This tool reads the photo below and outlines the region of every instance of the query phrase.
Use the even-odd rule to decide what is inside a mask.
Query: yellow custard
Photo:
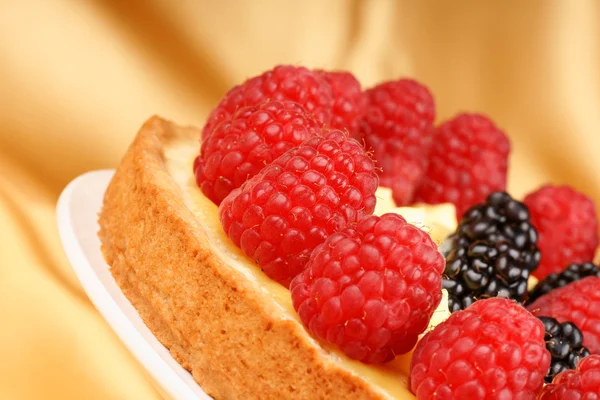
[[[429,233],[433,240],[439,247],[449,235],[455,231],[457,226],[455,206],[450,203],[444,203],[436,205],[422,204],[415,204],[409,207],[396,207],[393,201],[391,189],[383,187],[379,187],[376,192],[377,200],[377,205],[374,214],[379,215],[386,213],[396,213],[403,216],[407,222],[420,228]]]
[[[172,143],[165,153],[167,170],[181,190],[185,204],[194,214],[208,235],[213,252],[228,265],[241,273],[264,293],[271,297],[281,310],[284,318],[301,323],[293,307],[289,291],[269,278],[235,246],[225,234],[218,219],[218,207],[204,196],[196,184],[192,172],[192,163],[197,151],[197,144],[193,142]],[[375,366],[352,360],[335,348],[311,338],[307,332],[307,337],[332,361],[365,380],[385,398],[392,399],[414,399],[408,388],[408,378],[410,363],[410,353],[398,357],[388,364]],[[395,208],[390,190],[383,188],[378,191],[378,207],[375,213],[396,212],[404,216],[408,222],[427,230],[438,244],[456,228],[454,207],[450,205]],[[443,290],[444,297],[439,308],[435,312],[429,327],[430,330],[449,316],[447,305],[447,292]]]

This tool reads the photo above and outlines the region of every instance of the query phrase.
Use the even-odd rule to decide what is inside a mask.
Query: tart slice
[[[398,357],[390,363],[374,366],[351,360],[336,349],[314,339],[301,324],[293,308],[289,290],[270,279],[227,238],[220,224],[217,206],[204,196],[196,184],[192,171],[192,164],[197,153],[200,130],[179,126],[154,116],[144,124],[119,166],[106,192],[99,219],[102,250],[116,281],[154,334],[192,375],[207,393],[218,399],[281,398],[315,399],[328,398],[385,399],[414,399],[408,388],[409,354]]]

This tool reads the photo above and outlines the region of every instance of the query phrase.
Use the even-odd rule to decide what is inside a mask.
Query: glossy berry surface
[[[304,325],[317,337],[337,346],[350,357],[368,363],[379,363],[389,361],[396,355],[410,351],[416,342],[418,335],[425,330],[432,315],[441,300],[441,275],[444,265],[444,259],[427,233],[408,223],[398,214],[385,214],[380,217],[372,216],[363,219],[355,226],[347,228],[331,236],[315,250],[305,270],[294,279],[290,287],[294,307]]]
[[[433,122],[435,118],[435,103],[430,91],[423,85],[413,80],[407,79],[401,79],[380,84],[366,91],[367,107],[361,128],[366,148],[373,150],[380,172],[380,181],[382,185],[393,189],[394,200],[398,206],[409,205],[413,199],[413,195],[425,172],[428,162],[428,156],[433,130]]]
[[[563,372],[556,376],[551,384],[545,386],[542,390],[537,399],[540,400],[596,400],[600,399],[600,356],[594,355],[583,358],[575,370],[568,370]]]
[[[598,236],[598,221],[593,201],[581,193],[568,186],[545,186],[524,197],[524,202],[528,207],[532,216],[532,221],[540,236],[539,245],[542,255],[540,265],[534,274],[539,280],[554,272],[560,272],[567,264],[576,263],[591,262],[599,243]]]
[[[425,335],[418,343],[411,359],[410,388],[418,400],[440,399],[457,400],[512,399],[534,399],[544,383],[544,377],[550,364],[550,355],[545,346],[543,324],[520,305],[508,299],[491,298],[478,301],[466,309],[454,313],[446,320]]]
[[[329,124],[331,119],[333,104],[333,96],[331,87],[327,81],[317,73],[306,68],[287,65],[281,65],[250,79],[228,91],[209,115],[202,134],[203,139],[208,137],[219,123],[228,119],[239,109],[245,106],[258,105],[270,101],[292,101],[302,105],[309,114],[322,124]]]
[[[330,128],[348,131],[351,137],[359,138],[359,134],[360,122],[366,110],[367,99],[363,94],[360,83],[352,73],[345,71],[317,71],[330,85],[332,90],[333,98],[332,119],[331,117]]]
[[[505,133],[501,130],[487,117],[477,114],[461,114],[445,122],[436,128],[427,171],[423,180],[415,196],[415,201],[433,204],[448,202],[455,204],[458,219],[473,205],[483,202],[490,193],[498,191],[505,191],[510,143]]]
[[[531,273],[539,263],[540,253],[536,246],[537,234],[531,223],[527,207],[522,203],[513,199],[506,192],[496,192],[489,195],[482,204],[474,206],[466,212],[459,224],[456,231],[449,239],[450,244],[444,276],[444,287],[449,291],[449,308],[451,312],[466,308],[478,299],[497,296],[508,297],[521,302],[527,300],[527,281]]]
[[[593,354],[600,354],[600,278],[596,277],[588,277],[554,290],[539,298],[527,307],[535,316],[545,316],[552,317],[561,322],[572,322],[580,329],[584,337],[583,345]]]
[[[547,276],[543,280],[538,282],[534,288],[530,293],[528,298],[528,302],[531,303],[544,295],[555,289],[563,287],[570,283],[577,281],[589,276],[593,276],[600,277],[600,268],[594,264],[587,262],[589,263],[575,264],[571,264],[561,272],[553,273]]]
[[[223,200],[219,208],[219,217],[226,234],[249,258],[256,262],[269,277],[287,286],[292,278],[303,269],[313,249],[329,236],[373,212],[376,200],[375,194],[378,184],[374,163],[359,143],[340,131],[330,131],[314,136],[279,157]]]
[[[218,205],[232,190],[240,186],[279,156],[313,136],[320,131],[317,122],[309,116],[301,105],[288,101],[286,102],[270,102],[259,105],[241,108],[229,119],[217,125],[210,136],[203,141],[200,153],[194,164],[196,182],[206,196]]]
[[[550,353],[552,358],[550,367],[545,377],[547,383],[551,383],[555,376],[564,371],[570,369],[575,369],[581,359],[590,355],[589,350],[583,346],[583,335],[579,329],[571,322],[560,323],[556,319],[549,317],[538,317],[544,323],[546,348]]]
[[[443,287],[449,291],[449,311],[454,312],[467,307],[477,300],[492,297],[502,297],[509,298],[522,302],[526,299],[527,291],[527,281],[531,272],[522,261],[520,252],[510,242],[500,242],[495,244],[484,241],[477,241],[466,247],[461,247],[454,250],[448,255],[446,267],[444,273],[444,282]]]

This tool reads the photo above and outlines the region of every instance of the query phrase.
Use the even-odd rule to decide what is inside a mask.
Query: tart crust
[[[368,399],[388,399],[387,395],[338,363],[310,337],[298,322],[287,315],[268,294],[238,271],[224,263],[211,249],[205,229],[185,205],[181,190],[166,170],[165,149],[179,140],[194,141],[201,137],[198,129],[178,126],[159,117],[153,117],[144,124],[122,160],[105,194],[104,204],[99,216],[102,250],[116,281],[148,327],[179,363],[184,366],[207,393],[217,399],[328,399],[337,398]]]

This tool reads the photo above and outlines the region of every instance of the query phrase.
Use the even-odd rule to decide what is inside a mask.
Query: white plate
[[[80,176],[74,180],[65,188],[60,197],[57,206],[58,229],[65,253],[89,298],[100,313],[126,346],[149,373],[163,396],[176,400],[207,400],[211,399],[193,379],[191,375],[174,360],[167,349],[158,341],[144,323],[135,309],[123,294],[111,275],[100,250],[100,241],[97,235],[99,228],[97,219],[102,203],[104,193],[113,174],[114,170],[103,170],[90,172]]]

